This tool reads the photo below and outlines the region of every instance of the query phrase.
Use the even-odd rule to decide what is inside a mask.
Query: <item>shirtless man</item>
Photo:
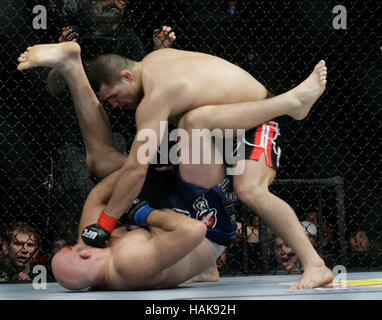
[[[214,245],[205,238],[207,227],[202,223],[185,215],[168,210],[151,210],[145,219],[146,228],[138,228],[134,226],[116,228],[112,233],[106,248],[86,247],[79,236],[78,242],[75,246],[62,248],[52,259],[52,271],[57,281],[64,287],[71,290],[79,290],[90,287],[95,289],[112,290],[127,290],[171,288],[176,286],[201,274],[210,268],[216,269],[215,264],[216,259],[220,252],[215,250]],[[81,222],[97,222],[98,212],[104,208],[109,198],[118,173],[117,171],[101,181],[93,190],[88,198],[83,209],[83,215],[87,218]],[[97,218],[92,221],[92,217]]]
[[[114,107],[137,108],[136,115],[137,132],[144,128],[154,130],[157,138],[156,147],[160,144],[160,121],[166,121],[169,117],[189,111],[188,115],[194,115],[197,108],[206,115],[214,114],[214,117],[203,117],[204,122],[199,125],[203,128],[230,128],[247,130],[282,115],[287,115],[298,120],[304,119],[315,102],[325,90],[326,82],[326,69],[324,61],[319,62],[310,76],[298,86],[283,94],[264,100],[268,92],[264,86],[242,69],[222,59],[205,54],[168,49],[151,53],[138,63],[113,55],[92,63],[95,71],[89,72],[93,86],[101,98],[109,101]],[[268,187],[275,177],[275,170],[266,166],[264,154],[256,161],[246,161],[244,174],[234,177],[235,190],[241,200],[250,208],[258,213],[268,224],[295,252],[304,266],[304,273],[293,288],[299,289],[316,287],[330,282],[333,278],[333,274],[326,266],[308,240],[292,208],[283,201],[270,193]],[[19,58],[19,70],[37,66],[55,67],[63,75],[69,86],[75,104],[81,107],[83,114],[91,116],[95,114],[94,109],[99,110],[91,133],[100,137],[99,142],[108,138],[100,128],[110,125],[101,121],[103,111],[89,83],[81,63],[79,45],[72,43],[51,45],[40,45],[29,48]],[[101,233],[104,228],[110,235],[116,223],[138,194],[145,179],[148,163],[141,163],[137,158],[138,151],[145,142],[135,138],[128,158],[121,169],[110,200],[102,212],[97,226]],[[183,165],[182,177],[185,181],[210,188],[216,170],[204,170],[205,166],[198,172],[188,170]],[[95,157],[114,157],[113,153],[106,152]],[[102,166],[94,169],[101,174],[105,170]],[[114,72],[108,72],[108,66],[114,67]],[[79,119],[80,127],[85,124]],[[99,166],[95,158],[94,165]]]

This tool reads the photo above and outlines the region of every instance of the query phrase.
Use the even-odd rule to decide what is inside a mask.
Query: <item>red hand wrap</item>
[[[115,227],[118,221],[118,219],[112,217],[103,211],[102,212],[97,222],[98,225],[100,226],[110,234],[111,234]]]

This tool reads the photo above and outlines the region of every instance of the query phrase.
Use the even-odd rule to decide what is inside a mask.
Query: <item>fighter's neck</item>
[[[143,98],[144,94],[143,79],[142,80],[143,74],[143,67],[141,62],[135,62],[135,63],[134,67],[132,71],[137,82],[138,86],[140,89],[138,93],[139,97],[139,100]]]
[[[97,255],[94,262],[98,265],[99,271],[97,276],[92,287],[97,288],[106,287],[109,282],[110,275],[113,268],[112,249],[109,247],[99,250],[97,250]]]

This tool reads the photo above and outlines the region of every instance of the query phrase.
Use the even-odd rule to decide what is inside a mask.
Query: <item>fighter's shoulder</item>
[[[128,262],[140,255],[140,250],[153,236],[150,231],[142,228],[137,228],[131,231],[126,232],[112,243],[113,260],[114,260],[115,267],[124,266]]]
[[[144,279],[152,276],[152,270],[150,262],[153,263],[153,254],[155,247],[153,241],[149,241],[155,236],[149,231],[145,229],[140,228],[128,233],[135,235],[127,239],[117,247],[113,248],[113,259],[111,271],[115,278],[120,277],[124,279],[130,279],[129,286],[135,286],[144,281]]]
[[[172,59],[180,57],[191,54],[195,54],[194,52],[188,51],[172,48],[162,48],[164,49],[159,49],[151,52],[144,57],[142,61],[143,62],[150,62],[156,59]]]

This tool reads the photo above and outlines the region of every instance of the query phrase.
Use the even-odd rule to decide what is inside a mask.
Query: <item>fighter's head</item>
[[[136,109],[142,97],[143,91],[142,84],[140,78],[140,70],[139,63],[115,54],[106,54],[98,57],[91,61],[88,70],[88,79],[93,89],[100,98],[109,102],[114,107],[120,107],[126,109]]]
[[[55,279],[64,287],[71,290],[80,290],[89,287],[99,285],[102,280],[103,262],[99,257],[98,251],[103,249],[95,249],[84,246],[77,245],[72,247],[66,247],[60,250],[52,259],[52,269]]]

